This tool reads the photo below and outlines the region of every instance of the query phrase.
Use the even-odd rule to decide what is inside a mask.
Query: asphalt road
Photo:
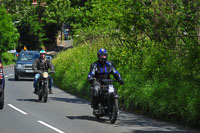
[[[169,132],[173,133],[190,132],[199,132],[181,126],[158,121],[150,119],[140,115],[131,114],[126,112],[120,111],[119,117],[115,124],[110,124],[107,117],[99,120],[93,117],[91,108],[88,101],[78,98],[63,91],[58,88],[54,87],[54,94],[50,95],[47,103],[42,103],[37,101],[37,96],[33,94],[33,79],[21,79],[18,81],[14,81],[13,66],[8,68],[4,68],[5,78],[6,76],[5,101],[5,105],[3,110],[0,110],[0,133],[164,133]]]

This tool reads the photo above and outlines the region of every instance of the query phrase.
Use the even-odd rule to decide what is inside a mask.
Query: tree
[[[44,25],[43,28],[48,39],[48,40],[45,41],[46,46],[49,47],[55,47],[56,43],[56,39],[58,32],[61,28],[62,25],[67,21],[67,17],[69,13],[70,0],[46,0],[46,6],[42,7],[44,8],[41,17],[42,15],[41,20]]]
[[[38,0],[37,2],[38,4],[34,6],[32,5],[31,1],[23,0],[18,1],[18,0],[14,2],[11,0],[2,0],[2,3],[7,6],[6,7],[8,11],[12,14],[13,22],[17,22],[16,26],[20,33],[20,39],[19,41],[21,46],[25,45],[30,49],[38,49],[43,46],[47,48],[51,48],[55,47],[56,42],[55,42],[57,34],[57,33],[61,28],[62,24],[66,22],[67,20],[68,10],[70,5],[70,1],[68,0]]]
[[[19,35],[16,28],[14,26],[12,22],[12,20],[10,14],[8,14],[4,6],[0,5],[0,39],[1,37],[0,42],[0,53],[4,52],[11,49],[15,49],[16,45],[18,42]]]
[[[22,46],[27,46],[28,49],[37,49],[42,45],[44,44],[45,36],[45,35],[42,28],[42,24],[40,24],[39,19],[37,12],[37,8],[34,8],[34,7],[31,2],[32,1],[22,0],[14,0],[16,1],[10,0],[2,0],[2,4],[4,4],[8,12],[11,14],[13,23],[14,23],[20,34],[18,47],[19,51],[24,47]]]

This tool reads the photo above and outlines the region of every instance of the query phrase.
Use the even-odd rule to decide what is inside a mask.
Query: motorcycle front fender
[[[115,94],[114,99],[119,99],[119,98],[118,94]]]

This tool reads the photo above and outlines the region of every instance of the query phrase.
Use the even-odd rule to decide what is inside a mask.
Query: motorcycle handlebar
[[[100,79],[92,78],[91,80],[95,81],[99,81],[99,82],[107,84],[115,82],[118,82],[116,80],[110,79]]]
[[[43,73],[39,70],[34,70],[35,73]]]
[[[117,82],[116,80],[110,79],[104,79],[100,80],[100,82],[104,82],[108,83]]]
[[[42,73],[46,71],[37,70],[34,70],[34,72],[42,74]],[[55,73],[55,71],[48,71],[50,72],[47,71],[49,73]]]

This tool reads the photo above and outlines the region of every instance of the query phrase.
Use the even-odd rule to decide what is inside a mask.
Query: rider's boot
[[[94,96],[92,96],[91,102],[91,106],[94,110],[94,108],[98,108],[98,98]]]
[[[98,109],[94,109],[93,107],[93,114],[96,115],[100,114],[99,110]]]
[[[49,94],[53,94],[53,92],[51,88],[49,88]]]
[[[93,114],[99,114],[98,103],[98,101],[96,97],[92,97],[91,106],[93,109]]]
[[[39,89],[35,88],[33,93],[36,94],[38,93],[38,90]]]
[[[38,87],[39,89],[39,82],[37,80],[36,84],[37,85],[33,87],[35,88],[33,93],[37,95],[39,91]]]

